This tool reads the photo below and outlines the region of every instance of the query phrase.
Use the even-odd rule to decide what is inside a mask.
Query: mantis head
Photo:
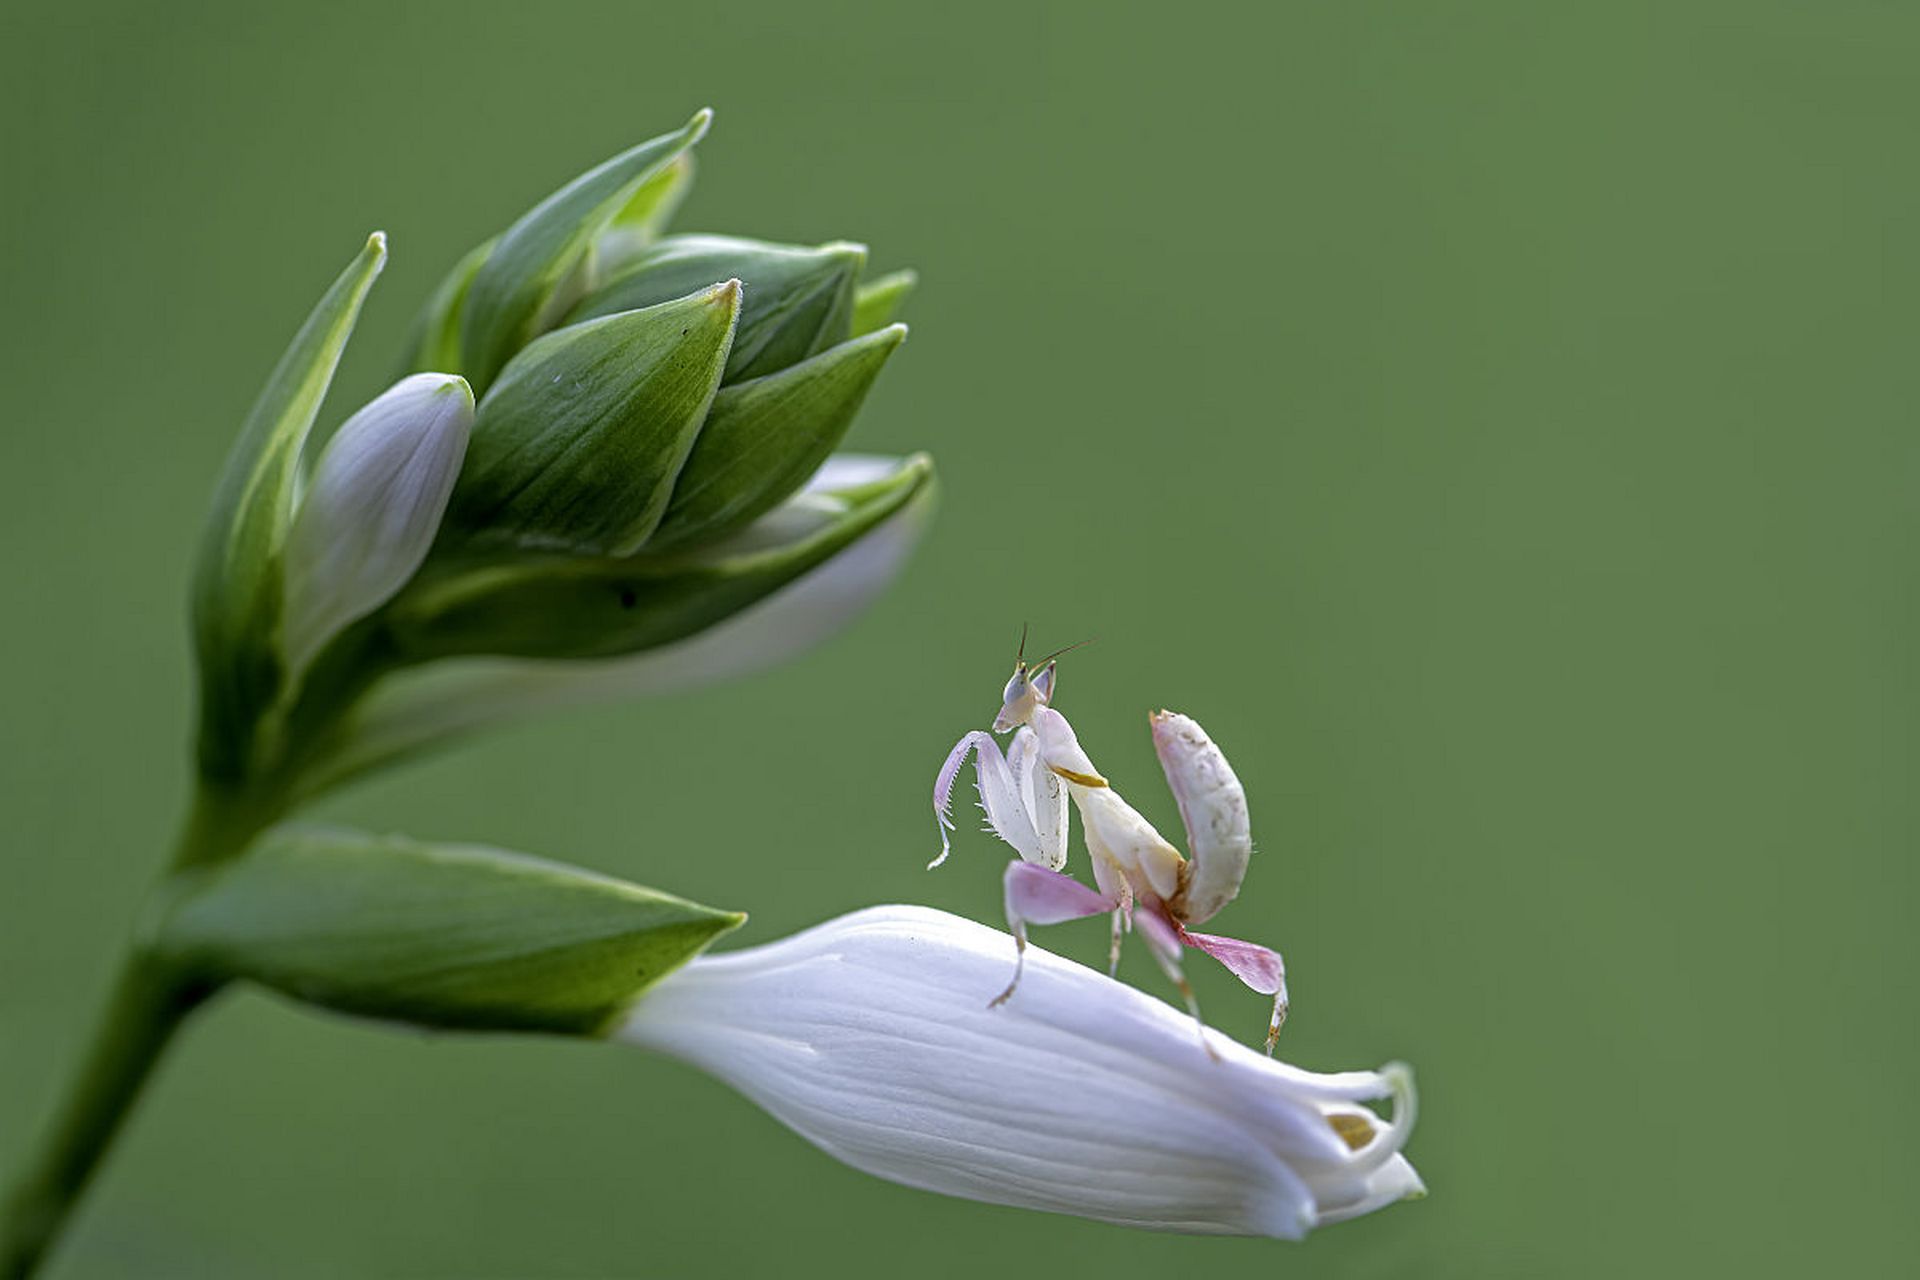
[[[994,733],[1005,733],[1021,725],[1028,724],[1039,708],[1050,705],[1054,690],[1058,657],[1091,641],[1084,640],[1057,650],[1032,664],[1024,661],[1024,644],[1026,633],[1024,626],[1014,671],[1003,690],[1003,705],[992,725]]]
[[[995,718],[992,726],[994,733],[1003,733],[1030,722],[1035,712],[1041,707],[1049,704],[1054,685],[1056,664],[1051,659],[1036,669],[1030,669],[1023,661],[1018,663],[1003,691],[1003,706]]]

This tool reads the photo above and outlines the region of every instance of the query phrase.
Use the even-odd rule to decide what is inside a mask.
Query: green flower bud
[[[484,548],[577,552],[594,555],[622,555],[639,549],[664,515],[678,474],[707,416],[726,360],[740,306],[740,282],[730,281],[677,300],[567,327],[531,343],[509,363],[478,409],[467,461],[456,487],[443,532],[448,548],[469,556]]]
[[[723,382],[734,383],[781,370],[851,336],[855,286],[866,259],[866,247],[842,242],[807,248],[715,235],[676,235],[664,239],[637,254],[631,264],[587,295],[569,314],[568,323],[656,304],[684,295],[715,280],[738,278],[745,287],[745,299]]]
[[[695,170],[694,155],[687,151],[681,153],[655,177],[645,182],[607,228],[595,239],[591,253],[593,279],[604,279],[617,272],[660,237],[690,190]]]
[[[856,289],[851,333],[856,336],[873,332],[893,322],[895,316],[918,284],[917,273],[911,270],[899,270],[861,285]]]
[[[576,302],[591,272],[589,252],[594,242],[706,132],[713,113],[703,110],[679,131],[649,140],[611,159],[559,189],[504,232],[474,276],[462,308],[461,333],[463,368],[449,371],[463,373],[481,393],[518,350],[547,329]]]
[[[149,931],[147,947],[154,959],[206,983],[248,979],[299,1000],[346,1013],[444,1029],[597,1034],[626,1011],[636,997],[746,918],[573,868],[491,848],[432,844],[347,831],[277,828],[260,838],[245,857],[223,866],[179,875]]]
[[[632,654],[685,639],[714,625],[824,564],[911,503],[930,484],[931,464],[914,457],[880,481],[842,492],[802,492],[738,533],[695,549],[614,557],[541,557],[465,566],[456,563],[419,576],[384,612],[388,646],[407,664],[467,655],[584,659]]]
[[[679,130],[633,147],[563,186],[455,265],[421,310],[398,362],[410,373],[321,456],[303,521],[294,519],[302,452],[323,395],[385,249],[378,236],[321,302],[276,371],[235,451],[202,551],[194,604],[203,686],[201,778],[262,813],[478,722],[609,679],[621,689],[714,678],[775,660],[839,627],[899,570],[932,503],[931,465],[924,459],[861,459],[837,453],[873,383],[907,331],[891,319],[913,282],[909,271],[861,285],[866,249],[844,241],[809,248],[725,235],[661,235],[694,174],[690,150],[708,127],[705,111]],[[421,418],[400,411],[424,389],[464,377],[478,400],[471,417]],[[440,668],[476,663],[545,664],[532,681],[518,667],[450,703]]]
[[[841,344],[786,370],[720,389],[676,483],[668,510],[646,545],[656,551],[731,534],[772,509],[817,471],[845,435],[885,361],[907,336],[905,325],[894,325],[877,333]]]

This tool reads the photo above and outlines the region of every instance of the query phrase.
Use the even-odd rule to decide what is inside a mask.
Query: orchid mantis
[[[1221,751],[1192,718],[1164,710],[1150,716],[1155,749],[1180,809],[1189,849],[1185,858],[1118,794],[1085,753],[1065,717],[1052,707],[1058,652],[1029,666],[1022,649],[990,732],[972,730],[954,746],[938,775],[932,802],[941,831],[942,851],[929,866],[939,866],[950,853],[952,787],[969,754],[974,754],[979,793],[990,829],[1021,856],[1005,870],[1004,889],[1008,926],[1016,941],[1016,969],[1010,985],[992,1003],[997,1006],[1013,996],[1023,970],[1027,928],[1111,912],[1110,974],[1117,966],[1123,931],[1138,928],[1163,972],[1180,990],[1197,1022],[1198,1003],[1180,965],[1183,945],[1213,956],[1252,990],[1275,997],[1265,1049],[1271,1054],[1289,1006],[1280,954],[1253,943],[1189,931],[1187,925],[1205,922],[1237,895],[1253,850],[1244,791]],[[1066,875],[1069,795],[1080,812],[1097,891]],[[1004,757],[992,734],[1014,733]]]

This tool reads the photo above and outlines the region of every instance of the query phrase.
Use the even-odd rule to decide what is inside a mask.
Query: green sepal
[[[855,286],[867,255],[864,246],[840,242],[809,248],[717,235],[674,235],[658,242],[579,302],[568,315],[569,323],[663,302],[718,280],[737,278],[746,286],[741,318],[723,382],[731,384],[779,371],[846,339],[851,331]]]
[[[465,302],[475,277],[499,240],[495,237],[477,246],[463,257],[440,283],[417,316],[406,340],[406,352],[400,376],[421,372],[462,373],[461,320]]]
[[[747,607],[817,567],[898,512],[931,482],[931,461],[916,454],[886,479],[841,494],[802,493],[732,538],[689,554],[638,555],[624,558],[538,559],[422,574],[387,607],[382,618],[386,636],[402,665],[461,655],[495,655],[540,658],[599,658],[635,653],[692,636]]]
[[[642,992],[746,919],[566,865],[484,847],[431,844],[349,831],[282,827],[266,832],[245,857],[222,867],[177,875],[147,942],[156,958],[199,981],[249,980],[308,1003],[347,1013],[440,1029],[598,1034]]]
[[[377,231],[324,295],[290,343],[253,406],[229,457],[205,526],[195,568],[192,612],[201,686],[200,763],[204,777],[235,782],[246,774],[257,719],[273,702],[284,674],[276,640],[281,610],[281,548],[290,519],[299,457],[366,297],[386,258],[385,237]]]
[[[855,293],[851,330],[854,337],[874,332],[893,322],[901,307],[916,287],[918,280],[917,273],[908,269],[890,273],[858,286]]]
[[[623,555],[642,545],[666,511],[674,483],[710,407],[727,355],[741,300],[737,281],[670,302],[566,327],[533,342],[514,358],[478,407],[467,455],[443,522],[439,556],[503,549]]]
[[[649,140],[601,164],[554,192],[506,231],[471,283],[462,317],[462,372],[478,393],[484,391],[516,352],[551,326],[579,297],[567,295],[568,286],[576,282],[583,290],[589,270],[586,261],[593,242],[637,195],[683,152],[705,135],[712,113],[702,109],[681,130]]]
[[[667,513],[645,547],[650,553],[731,534],[774,508],[813,474],[844,437],[884,363],[906,337],[906,325],[895,325],[865,337],[848,341],[780,372],[720,389],[676,483]]]
[[[621,270],[643,251],[658,240],[690,191],[696,168],[693,152],[682,152],[653,178],[644,183],[595,241],[592,249],[594,280],[602,281]]]

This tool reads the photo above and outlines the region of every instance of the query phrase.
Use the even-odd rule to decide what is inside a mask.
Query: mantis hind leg
[[[1165,908],[1157,903],[1143,903],[1133,912],[1139,931],[1147,940],[1150,951],[1164,973],[1180,992],[1194,1021],[1202,1046],[1210,1058],[1219,1061],[1219,1056],[1207,1039],[1205,1026],[1194,990],[1184,974],[1180,958],[1183,930],[1165,914]]]
[[[1215,935],[1193,933],[1182,929],[1180,936],[1184,943],[1213,957],[1255,992],[1275,996],[1265,1047],[1269,1057],[1273,1054],[1278,1035],[1286,1020],[1289,1004],[1284,963],[1279,953],[1257,944]]]

